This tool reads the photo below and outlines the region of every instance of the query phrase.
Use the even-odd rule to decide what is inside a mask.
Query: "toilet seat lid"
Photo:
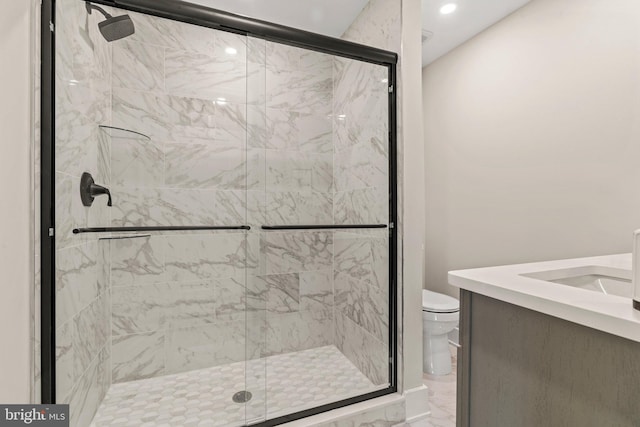
[[[446,313],[456,312],[459,311],[459,301],[456,299],[447,295],[434,292],[427,290],[423,290],[422,299],[422,303],[423,311]]]

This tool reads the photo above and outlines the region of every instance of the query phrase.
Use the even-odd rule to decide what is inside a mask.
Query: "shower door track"
[[[251,426],[270,427],[397,392],[398,297],[397,292],[397,227],[393,226],[397,221],[397,93],[396,86],[398,53],[264,21],[250,18],[198,5],[175,0],[95,0],[91,2],[219,30],[239,34],[306,49],[384,66],[388,68],[389,172],[389,313],[389,387],[383,389],[265,421]],[[42,0],[41,7],[41,201],[41,345],[42,403],[56,403],[55,359],[56,355],[55,332],[55,164],[55,8],[56,0]],[[368,228],[384,228],[379,224]],[[330,226],[337,229],[346,227]]]

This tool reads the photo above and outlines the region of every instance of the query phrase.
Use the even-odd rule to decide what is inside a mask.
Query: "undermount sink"
[[[614,295],[628,298],[632,297],[633,291],[631,279],[631,271],[609,267],[597,266],[585,266],[558,270],[553,270],[522,274],[522,276],[533,278],[567,286],[570,286],[601,293],[607,295]]]

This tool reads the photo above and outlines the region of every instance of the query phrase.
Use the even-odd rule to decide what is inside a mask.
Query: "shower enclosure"
[[[395,240],[395,54],[335,39],[245,18],[187,3],[143,0],[110,1],[48,0],[43,2],[43,60],[42,231],[50,237],[43,242],[42,340],[43,402],[70,403],[72,425],[274,425],[396,391]]]

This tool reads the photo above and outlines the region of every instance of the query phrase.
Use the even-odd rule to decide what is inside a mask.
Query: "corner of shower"
[[[42,233],[42,330],[42,398],[45,403],[70,403],[72,425],[109,426],[124,417],[135,425],[152,422],[181,425],[199,418],[220,426],[275,425],[396,392],[396,277],[395,54],[189,4],[176,5],[131,0],[126,8],[112,1],[44,0],[42,20],[56,25],[42,27]]]

